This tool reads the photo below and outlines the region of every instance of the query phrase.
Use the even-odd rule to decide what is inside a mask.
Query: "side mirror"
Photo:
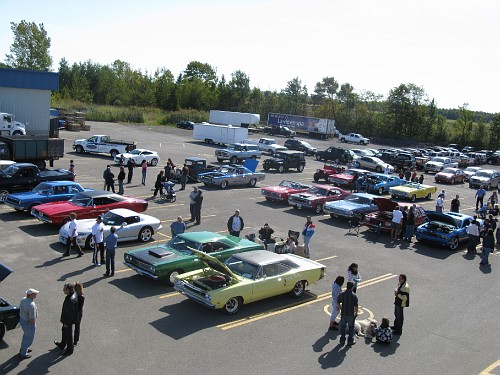
[[[123,222],[120,227],[122,227],[122,228],[127,226],[129,224],[125,222]]]

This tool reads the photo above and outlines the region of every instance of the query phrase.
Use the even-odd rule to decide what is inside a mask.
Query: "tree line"
[[[69,99],[91,104],[131,107],[155,107],[167,112],[177,111],[185,109],[206,112],[212,109],[257,113],[265,120],[270,112],[334,119],[337,127],[342,133],[357,132],[374,138],[391,139],[397,144],[421,142],[440,144],[455,143],[483,148],[500,149],[500,113],[492,114],[471,111],[466,103],[457,109],[439,109],[422,87],[412,83],[402,83],[390,90],[385,97],[369,92],[358,93],[350,83],[340,83],[333,77],[325,77],[316,83],[311,93],[298,77],[292,78],[282,90],[263,91],[256,87],[250,87],[250,77],[241,70],[234,71],[230,77],[218,76],[216,69],[208,64],[197,61],[189,62],[183,72],[176,76],[167,68],[159,68],[154,72],[144,72],[119,59],[107,66],[89,61],[70,64],[64,57],[59,63],[60,90],[52,95],[58,98]],[[15,37],[4,66],[42,70],[49,69],[53,62],[49,54],[50,40],[41,24],[23,22],[10,24]]]

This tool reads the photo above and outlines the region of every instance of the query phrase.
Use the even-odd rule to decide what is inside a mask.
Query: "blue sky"
[[[43,23],[52,41],[50,52],[54,59],[53,70],[57,70],[60,59],[64,57],[71,63],[89,60],[102,64],[111,64],[116,58],[130,63],[134,69],[151,72],[162,67],[169,68],[176,77],[192,60],[210,64],[228,80],[234,70],[241,70],[251,78],[250,84],[264,90],[282,90],[292,78],[298,77],[312,94],[316,82],[333,75],[339,83],[350,83],[358,92],[371,91],[384,96],[401,83],[413,83],[423,87],[430,98],[434,98],[440,108],[455,108],[469,102],[469,109],[500,113],[497,89],[500,85],[500,2],[491,0],[455,1],[425,0],[414,1],[396,0],[308,0],[258,0],[246,1],[230,0],[98,1],[90,0],[83,2],[2,0],[0,7],[0,60],[4,60],[13,41],[10,23],[23,21]]]

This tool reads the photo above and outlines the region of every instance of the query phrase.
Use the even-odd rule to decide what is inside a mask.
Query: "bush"
[[[91,121],[114,122],[140,123],[144,123],[144,118],[143,113],[141,110],[133,108],[117,107],[90,107],[87,112],[86,116],[86,120]]]
[[[170,112],[166,114],[158,119],[158,123],[161,125],[174,124],[181,121],[191,121],[197,123],[205,121],[208,121],[209,116],[208,112],[191,109],[183,109],[176,111]]]

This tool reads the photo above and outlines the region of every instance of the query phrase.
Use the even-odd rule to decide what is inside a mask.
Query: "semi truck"
[[[41,135],[16,135],[12,136],[0,136],[0,159],[5,160],[11,160],[17,162],[32,163],[38,166],[39,169],[45,169],[47,160],[52,168],[54,160],[64,157],[64,139],[50,137]]]
[[[210,110],[209,119],[209,123],[213,124],[226,125],[238,126],[247,127],[247,128],[251,125],[258,125],[260,121],[260,115],[258,114],[235,112],[215,110]]]
[[[195,140],[202,141],[208,144],[220,144],[224,145],[238,143],[243,143],[248,137],[248,129],[243,127],[238,127],[210,124],[194,124],[193,133],[193,139]]]
[[[5,113],[0,113],[0,135],[26,135],[25,125],[15,120],[15,116],[11,114]]]
[[[268,116],[268,126],[275,128],[286,127],[294,131],[298,134],[308,135],[312,137],[326,139],[334,137],[335,131],[335,122],[334,120],[311,117],[291,115],[287,114],[269,113]]]

